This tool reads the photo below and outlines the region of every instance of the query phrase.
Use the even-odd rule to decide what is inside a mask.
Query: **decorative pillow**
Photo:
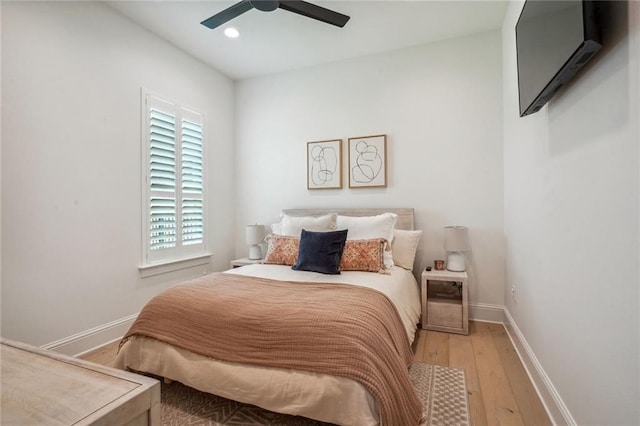
[[[379,272],[384,272],[384,263],[383,254],[386,243],[386,239],[378,238],[380,239],[358,240],[348,240],[346,241],[339,268],[342,271],[356,271]]]
[[[337,216],[335,213],[321,216],[290,216],[283,213],[281,223],[281,235],[299,237],[301,233],[302,229],[315,232],[324,232],[336,230],[336,220]]]
[[[394,232],[394,239],[392,245],[392,251],[394,264],[408,270],[412,271],[417,248],[423,234],[422,230],[409,231],[407,230],[400,230],[396,229]]]
[[[384,256],[384,264],[386,269],[391,269],[394,265],[390,245],[393,239],[393,232],[397,218],[397,215],[393,213],[384,213],[374,216],[361,216],[363,217],[337,215],[337,229],[349,229],[348,240],[365,240],[369,239],[382,238],[386,239],[388,243]]]
[[[297,262],[292,267],[291,269],[317,272],[327,274],[340,274],[339,267],[347,237],[347,230],[326,232],[314,232],[303,229],[301,233]]]
[[[299,238],[286,236],[274,235],[268,235],[266,239],[268,246],[267,252],[263,263],[268,264],[274,264],[291,266],[295,264],[298,256]]]

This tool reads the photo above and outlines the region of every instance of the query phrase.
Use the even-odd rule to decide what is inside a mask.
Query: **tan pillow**
[[[394,229],[394,238],[392,244],[392,251],[394,264],[408,270],[412,270],[417,249],[419,243],[423,234],[423,230],[417,230],[411,231]]]
[[[384,272],[384,260],[383,256],[386,243],[386,239],[378,238],[379,239],[359,240],[347,240],[344,249],[339,267],[340,271],[353,271]]]
[[[295,237],[275,235],[271,234],[266,237],[268,247],[264,262],[262,263],[269,264],[287,265],[290,266],[296,264],[298,255],[299,238]]]

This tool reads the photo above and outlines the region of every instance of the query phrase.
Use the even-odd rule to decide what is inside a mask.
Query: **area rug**
[[[301,417],[276,413],[251,405],[241,403],[198,391],[176,381],[169,384],[163,383],[161,389],[162,423],[168,425],[246,426],[250,425],[317,426],[328,424]],[[424,426],[447,425],[455,425],[466,426],[470,424],[464,370],[422,363],[413,363],[410,368],[411,378],[427,414]]]

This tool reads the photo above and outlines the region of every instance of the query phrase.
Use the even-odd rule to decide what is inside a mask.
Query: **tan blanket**
[[[327,284],[287,282],[219,273],[215,273],[168,289],[151,300],[142,311],[121,343],[133,335],[147,336],[202,355],[225,361],[272,367],[289,368],[347,377],[363,384],[377,400],[383,425],[417,425],[422,416],[421,404],[410,381],[407,368],[413,357],[403,326],[393,303],[383,293],[367,288],[342,284]]]

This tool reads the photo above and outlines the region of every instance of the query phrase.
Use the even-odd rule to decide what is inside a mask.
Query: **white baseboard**
[[[500,305],[493,305],[489,304],[479,303],[471,304],[470,302],[469,307],[469,320],[475,320],[485,322],[504,323],[504,306]]]
[[[507,308],[504,307],[505,328],[519,357],[551,420],[554,425],[577,425],[570,412],[536,357]]]
[[[108,323],[47,344],[42,346],[43,349],[51,350],[71,356],[78,356],[91,351],[121,338],[126,333],[138,314],[134,314]]]

